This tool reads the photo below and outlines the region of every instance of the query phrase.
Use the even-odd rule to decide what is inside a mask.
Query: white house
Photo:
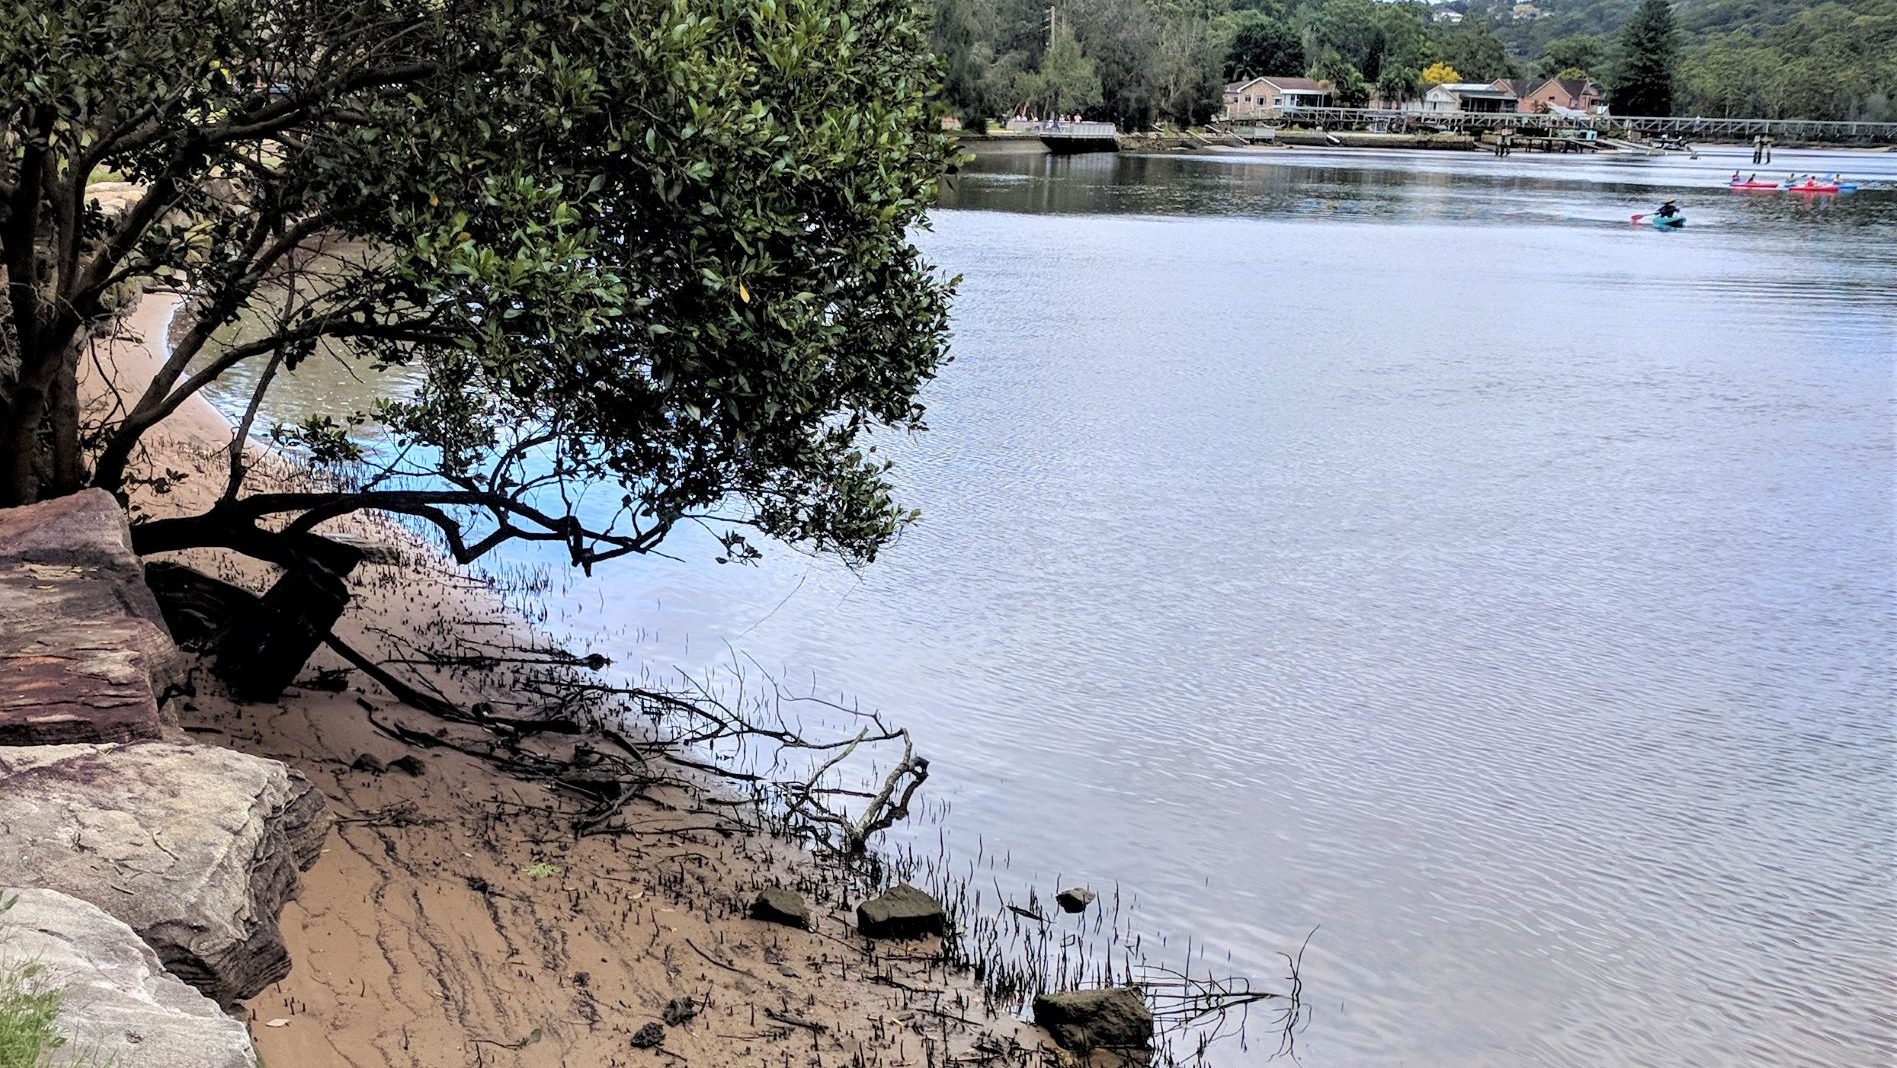
[[[1424,95],[1423,108],[1424,112],[1513,112],[1517,110],[1518,97],[1512,90],[1501,88],[1493,83],[1445,83],[1433,87]]]

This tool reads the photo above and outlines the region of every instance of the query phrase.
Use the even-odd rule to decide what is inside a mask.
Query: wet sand
[[[324,852],[280,922],[295,966],[289,977],[247,1004],[254,1037],[265,1063],[310,1068],[613,1065],[1053,1063],[1032,1028],[982,1014],[977,986],[939,963],[935,942],[872,944],[858,935],[839,877],[798,847],[740,826],[728,799],[669,773],[624,810],[617,832],[578,838],[572,824],[583,803],[554,784],[508,773],[477,754],[495,743],[492,731],[449,723],[405,706],[355,670],[336,693],[299,685],[275,704],[234,704],[200,664],[193,696],[175,701],[185,729],[201,741],[282,760],[311,778],[339,818]],[[546,644],[486,585],[398,526],[356,517],[328,526],[381,546],[392,562],[364,562],[349,579],[355,596],[335,634],[376,660],[402,659],[420,650],[502,653]],[[195,398],[152,434],[147,464],[186,475],[169,493],[139,492],[136,510],[150,517],[197,514],[222,487],[231,427],[209,404]],[[142,386],[157,363],[174,301],[150,295],[127,315],[120,338],[99,344],[86,389],[95,413],[111,398],[106,382]],[[745,910],[758,888],[789,884],[811,899],[814,929],[805,931],[748,919]],[[429,674],[442,697],[461,706],[515,701],[507,671]],[[260,592],[275,578],[271,567],[221,551],[175,554],[202,571]],[[520,750],[557,761],[598,740],[546,733],[519,739]],[[291,465],[260,456],[264,482],[301,479]],[[348,665],[322,649],[304,675]],[[635,1048],[641,1029],[661,1046]]]

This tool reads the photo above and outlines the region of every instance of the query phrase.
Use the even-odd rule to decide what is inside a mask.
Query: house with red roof
[[[1534,113],[1546,113],[1556,109],[1594,113],[1601,112],[1605,103],[1605,92],[1599,84],[1590,79],[1561,79],[1549,77],[1520,98],[1519,111]]]

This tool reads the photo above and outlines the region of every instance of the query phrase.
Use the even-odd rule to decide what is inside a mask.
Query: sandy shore
[[[1054,1063],[1032,1028],[984,1016],[972,981],[943,969],[930,942],[872,946],[857,935],[837,881],[800,850],[732,824],[728,807],[687,785],[658,785],[627,809],[619,833],[580,838],[571,829],[576,800],[545,782],[515,777],[476,755],[494,736],[410,709],[353,670],[337,693],[299,686],[274,705],[236,705],[200,666],[180,716],[197,739],[284,761],[306,774],[328,798],[339,825],[281,921],[294,972],[247,1006],[258,1051],[272,1068],[801,1064],[905,1065]],[[356,518],[343,528],[389,547],[399,563],[364,563],[350,579],[356,597],[336,631],[344,641],[380,660],[401,659],[419,649],[502,652],[540,642],[493,592],[395,526]],[[207,403],[194,399],[153,434],[149,464],[186,473],[166,494],[140,493],[134,504],[146,516],[196,514],[221,488],[232,427]],[[141,386],[157,364],[174,301],[149,296],[128,315],[118,338],[99,344],[87,394],[94,405],[109,405],[112,383]],[[791,885],[811,898],[815,929],[806,932],[746,918],[745,909],[760,886]],[[504,671],[434,677],[443,697],[463,706],[512,698]],[[273,579],[269,567],[223,553],[192,552],[185,563],[260,592]],[[580,741],[545,736],[520,745],[557,758]],[[657,1023],[662,1046],[635,1049],[634,1036]],[[347,666],[325,649],[307,672]]]

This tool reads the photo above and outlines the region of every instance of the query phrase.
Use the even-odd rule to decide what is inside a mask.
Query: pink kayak
[[[1775,190],[1779,189],[1779,184],[1775,182],[1749,181],[1745,182],[1729,182],[1729,188],[1737,190]]]
[[[1834,184],[1820,184],[1808,182],[1786,186],[1787,191],[1806,193],[1836,193],[1841,191],[1841,186]]]

